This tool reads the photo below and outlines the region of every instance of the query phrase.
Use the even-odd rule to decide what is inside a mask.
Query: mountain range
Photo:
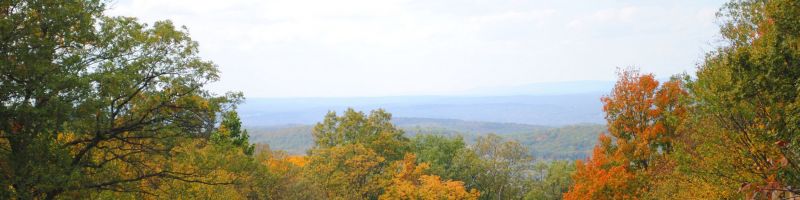
[[[600,98],[604,94],[613,86],[613,82],[597,81],[579,81],[575,82],[544,83],[512,87],[479,89],[459,95],[445,96],[407,96],[385,97],[314,97],[292,98],[249,98],[238,108],[243,122],[246,126],[274,126],[290,124],[312,124],[321,120],[328,111],[341,111],[349,107],[367,112],[374,109],[384,109],[396,117],[413,118],[454,119],[460,120],[505,123],[517,123],[550,126],[557,126],[582,123],[604,123]]]

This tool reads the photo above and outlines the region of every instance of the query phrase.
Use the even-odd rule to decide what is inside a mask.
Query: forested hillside
[[[556,127],[538,126],[522,124],[481,122],[456,120],[417,118],[393,118],[392,123],[404,131],[407,136],[412,137],[419,134],[431,134],[452,137],[461,136],[467,144],[472,144],[478,137],[490,134],[495,134],[518,141],[529,149],[532,156],[538,159],[576,160],[584,158],[589,155],[598,135],[606,129],[603,125],[584,124]],[[284,151],[293,155],[303,155],[313,146],[312,125],[286,125],[270,127],[249,127],[252,142],[268,144],[271,149]]]
[[[348,109],[330,111],[317,117],[313,125],[247,129],[239,112],[245,94],[238,92],[215,94],[207,87],[221,78],[218,65],[199,56],[198,44],[184,27],[178,27],[168,20],[148,24],[131,17],[108,17],[104,12],[110,5],[98,0],[54,1],[0,1],[0,199],[461,199],[800,199],[800,0],[738,0],[725,4],[716,15],[720,22],[721,44],[705,56],[694,74],[678,74],[666,81],[633,67],[619,69],[614,88],[597,100],[605,125],[538,126],[522,124],[415,118],[396,118],[386,109]],[[450,109],[431,109],[424,111],[437,115]],[[520,113],[530,110],[506,110]]]

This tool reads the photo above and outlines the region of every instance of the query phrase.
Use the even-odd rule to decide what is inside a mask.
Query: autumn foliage
[[[632,199],[638,192],[636,187],[630,183],[634,181],[634,175],[628,170],[627,166],[614,165],[613,161],[605,150],[600,146],[596,146],[591,157],[586,161],[576,161],[576,171],[573,175],[573,180],[577,183],[571,187],[569,192],[564,194],[563,198],[566,200],[577,200],[581,199],[590,200],[596,199],[600,200],[605,199]],[[605,135],[600,135],[600,141],[607,141],[611,139]]]
[[[424,199],[445,199],[452,200],[459,199],[474,200],[479,198],[479,192],[475,189],[468,190],[464,188],[464,183],[460,181],[442,180],[439,176],[433,175],[426,175],[425,172],[430,166],[426,163],[416,164],[416,156],[413,154],[407,154],[404,159],[393,164],[390,169],[394,170],[394,174],[389,185],[386,189],[385,193],[380,196],[380,199],[405,199],[409,200]]]
[[[615,139],[613,156],[620,159],[623,164],[630,164],[631,169],[647,169],[651,161],[657,155],[670,152],[672,148],[672,141],[677,135],[677,126],[682,122],[686,115],[686,110],[678,100],[687,93],[681,88],[681,82],[677,80],[669,81],[659,87],[659,83],[652,74],[641,74],[634,70],[627,70],[620,73],[619,79],[611,94],[602,98],[608,124],[609,132]],[[613,148],[609,146],[603,148]]]
[[[686,117],[686,108],[681,103],[681,98],[687,94],[683,89],[680,80],[675,79],[660,85],[652,74],[641,74],[635,70],[629,69],[621,72],[618,80],[611,94],[602,98],[610,136],[601,135],[591,157],[585,162],[576,162],[576,171],[573,177],[575,183],[569,192],[564,195],[564,199],[635,199],[647,192],[647,183],[640,180],[652,178],[648,170],[652,164],[672,151],[672,142],[679,134],[679,127]]]

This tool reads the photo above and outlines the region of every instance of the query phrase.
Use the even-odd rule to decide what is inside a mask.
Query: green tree
[[[746,0],[728,2],[718,14],[723,24],[720,30],[725,44],[709,54],[697,73],[697,79],[689,86],[696,102],[692,112],[694,116],[691,135],[692,143],[685,145],[682,163],[685,172],[710,185],[717,185],[716,190],[721,194],[734,195],[722,198],[741,198],[736,191],[740,190],[752,198],[767,198],[771,195],[790,195],[783,192],[800,193],[800,147],[800,82],[800,50],[797,45],[800,41],[800,2],[793,0]]]
[[[409,148],[409,140],[403,135],[403,131],[397,128],[390,122],[392,115],[382,110],[372,111],[368,116],[352,109],[347,109],[342,116],[337,116],[335,112],[329,112],[323,121],[317,124],[311,133],[314,137],[315,145],[309,152],[309,169],[313,179],[326,191],[328,198],[339,199],[374,199],[378,197],[390,178],[384,172],[385,168],[394,161],[402,159]]]
[[[575,170],[575,164],[569,161],[552,161],[550,162],[538,162],[534,168],[537,172],[537,177],[525,197],[525,199],[561,199],[563,193],[567,192],[572,183],[571,175]]]
[[[157,22],[153,25],[141,24],[132,18],[103,16],[104,4],[97,0],[71,1],[63,2],[30,0],[32,1],[4,1],[0,3],[0,56],[0,174],[0,198],[37,199],[52,199],[59,195],[81,195],[80,191],[142,191],[135,184],[145,180],[170,179],[201,183],[203,171],[178,171],[171,166],[174,150],[192,138],[206,138],[213,130],[221,104],[236,102],[235,96],[215,97],[203,89],[204,85],[219,78],[215,64],[197,57],[197,43],[191,39],[186,31],[177,28],[169,21]]]
[[[241,148],[245,155],[253,155],[255,149],[255,145],[249,143],[249,135],[247,131],[242,129],[242,124],[239,117],[237,112],[235,110],[231,110],[222,113],[222,120],[219,127],[216,131],[211,134],[211,140],[218,143],[226,144],[230,144],[236,147]]]
[[[391,123],[391,114],[381,109],[372,111],[368,116],[361,112],[360,113],[350,108],[344,112],[342,116],[337,116],[335,112],[329,112],[321,123],[317,123],[312,132],[314,137],[315,145],[312,150],[328,148],[340,145],[349,144],[361,144],[390,161],[402,159],[404,155],[408,150],[409,144],[409,139],[404,136],[404,132]]]
[[[459,156],[454,159],[453,169],[459,172],[454,179],[465,182],[465,186],[470,189],[477,189],[480,193],[480,199],[522,199],[528,191],[532,178],[531,173],[533,169],[533,159],[529,154],[528,149],[515,141],[508,141],[494,134],[479,137],[474,144],[467,151],[459,153]]]
[[[425,134],[418,134],[411,141],[412,150],[417,157],[417,160],[422,163],[429,163],[430,165],[428,171],[445,179],[457,179],[463,177],[458,174],[463,173],[463,172],[454,168],[454,159],[464,152],[468,151],[462,137],[458,136],[449,138],[441,135]]]

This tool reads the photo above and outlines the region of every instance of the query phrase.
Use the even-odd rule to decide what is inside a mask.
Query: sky
[[[692,74],[707,52],[714,49],[719,40],[717,21],[714,14],[724,1],[664,0],[609,1],[605,0],[559,1],[519,0],[201,0],[119,0],[110,4],[107,14],[114,16],[131,16],[149,24],[162,20],[171,20],[177,25],[186,26],[192,38],[200,44],[200,56],[217,64],[222,74],[220,81],[209,85],[209,89],[219,94],[229,91],[241,91],[248,97],[342,97],[365,96],[455,95],[483,88],[494,88],[538,83],[586,80],[615,80],[618,67],[635,66],[660,78],[683,72]]]

